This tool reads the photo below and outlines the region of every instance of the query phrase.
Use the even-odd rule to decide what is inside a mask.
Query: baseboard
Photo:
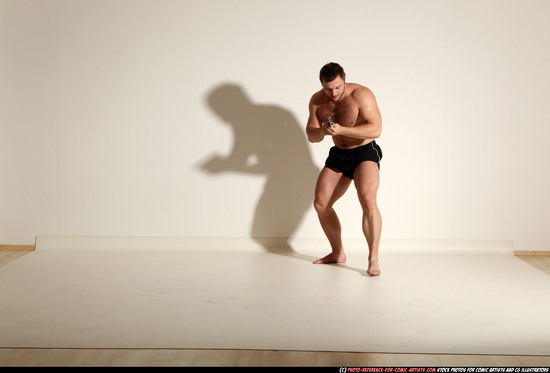
[[[261,251],[262,246],[253,240],[248,238],[227,238],[223,237],[217,238],[173,237],[137,237],[115,236],[36,236],[36,250],[109,250],[132,251],[152,250],[161,251],[184,250],[188,251],[225,250],[257,250]]]
[[[4,244],[0,244],[0,250],[34,250],[36,246],[32,245],[22,245]]]
[[[220,237],[117,237],[95,236],[36,236],[36,250],[101,250],[134,251],[146,250],[151,251],[237,251],[258,252],[273,251],[289,247],[296,251],[316,255],[323,255],[330,251],[330,246],[326,238],[254,238]],[[440,255],[460,253],[470,255],[514,255],[513,241],[461,240],[400,240],[382,239],[379,250],[384,253],[394,253],[416,255],[423,253]],[[347,253],[359,252],[368,253],[368,246],[363,238],[344,238],[344,246]]]
[[[514,250],[514,255],[517,256],[550,256],[550,251],[537,251],[519,250]]]

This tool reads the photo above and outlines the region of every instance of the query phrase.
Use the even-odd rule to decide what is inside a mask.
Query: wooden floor
[[[289,367],[293,366],[310,367],[354,367],[378,366],[383,367],[409,367],[413,366],[432,367],[550,367],[550,356],[458,355],[353,353],[310,351],[232,350],[153,349],[24,349],[0,348],[0,367],[116,367],[128,366],[135,367],[209,366],[216,367],[242,367],[246,366],[269,367]],[[522,256],[516,257],[550,276],[550,256]],[[0,267],[5,265],[31,252],[29,249],[0,249]]]

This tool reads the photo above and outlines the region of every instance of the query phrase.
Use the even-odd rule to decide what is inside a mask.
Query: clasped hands
[[[341,127],[338,123],[333,123],[335,124],[331,127],[329,123],[330,122],[323,122],[321,126],[322,131],[325,135],[334,136],[339,134],[339,131]]]

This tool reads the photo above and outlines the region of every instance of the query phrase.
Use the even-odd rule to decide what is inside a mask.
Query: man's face
[[[322,85],[323,89],[325,93],[329,98],[335,102],[339,101],[342,97],[344,93],[345,89],[345,80],[339,76],[331,82],[327,82],[323,80]]]

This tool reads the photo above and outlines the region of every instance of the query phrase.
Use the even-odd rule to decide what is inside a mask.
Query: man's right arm
[[[306,132],[307,136],[309,142],[315,143],[320,142],[325,138],[325,134],[321,125],[318,120],[316,113],[317,107],[313,102],[313,96],[309,103],[309,116],[306,128]]]

